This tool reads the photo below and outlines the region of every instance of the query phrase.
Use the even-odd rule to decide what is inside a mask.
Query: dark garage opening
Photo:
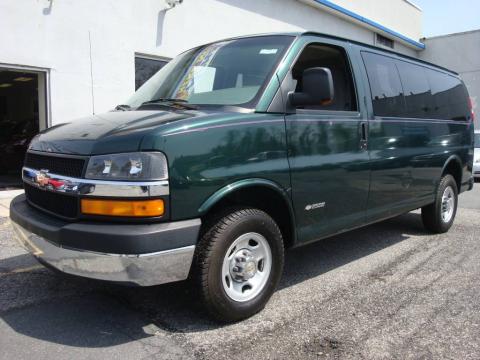
[[[21,171],[24,156],[30,141],[41,128],[45,128],[40,123],[46,120],[44,115],[45,104],[39,104],[39,97],[44,99],[45,89],[44,73],[25,72],[0,68],[0,190],[15,188],[21,187]]]

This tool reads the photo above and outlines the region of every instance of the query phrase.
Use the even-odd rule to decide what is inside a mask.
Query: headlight
[[[136,181],[159,180],[168,179],[168,169],[167,160],[164,154],[160,152],[136,152],[134,153],[122,153],[107,155],[92,156],[89,161],[86,172],[86,178],[90,179],[107,180],[125,180]]]

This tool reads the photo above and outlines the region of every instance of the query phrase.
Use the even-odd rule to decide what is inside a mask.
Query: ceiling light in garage
[[[0,88],[6,88],[12,86],[12,84],[8,83],[2,83],[4,84],[0,84]]]
[[[14,79],[14,81],[25,82],[33,80],[33,78],[29,77],[18,77]]]

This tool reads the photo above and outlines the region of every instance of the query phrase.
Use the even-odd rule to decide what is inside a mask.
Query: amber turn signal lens
[[[154,217],[164,215],[164,202],[162,199],[148,200],[133,200],[135,201],[123,200],[87,199],[81,199],[81,210],[82,214],[95,215],[129,217]]]

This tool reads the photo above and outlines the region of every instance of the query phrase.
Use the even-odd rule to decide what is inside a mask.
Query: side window
[[[430,69],[426,69],[428,79],[433,97],[434,111],[434,117],[439,119],[454,120],[467,120],[469,115],[468,96],[465,86],[459,79],[451,75]]]
[[[394,60],[388,57],[367,52],[362,52],[362,56],[364,61],[369,81],[373,104],[374,116],[396,117],[404,115],[405,107],[402,86]]]
[[[413,118],[434,118],[433,111],[434,107],[432,95],[430,89],[430,85],[427,78],[426,69],[427,68],[403,61],[396,61],[397,66],[403,88],[406,108],[405,109],[404,117]]]
[[[135,90],[136,90],[155,74],[159,70],[168,63],[166,60],[161,60],[152,58],[148,58],[140,56],[135,56]]]
[[[347,55],[343,49],[339,47],[321,44],[311,44],[304,49],[293,68],[292,73],[293,78],[297,81],[296,92],[302,92],[302,75],[304,70],[314,67],[322,67],[329,68],[332,74],[334,89],[334,100],[328,104],[311,106],[306,106],[305,109],[340,111],[357,111],[357,105],[356,96],[352,74],[347,58]]]

